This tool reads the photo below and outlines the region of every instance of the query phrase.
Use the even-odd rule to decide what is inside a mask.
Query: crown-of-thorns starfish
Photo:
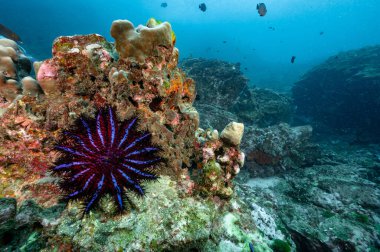
[[[138,119],[134,118],[121,122],[117,121],[117,115],[112,107],[106,107],[98,111],[94,119],[87,119],[82,117],[77,120],[73,131],[64,131],[62,136],[55,149],[62,153],[62,155],[51,169],[62,177],[61,188],[66,194],[66,198],[70,200],[78,199],[83,200],[85,204],[84,213],[88,213],[104,194],[109,194],[113,196],[121,212],[125,209],[125,204],[124,199],[130,200],[125,194],[125,190],[130,190],[142,196],[145,194],[141,182],[145,180],[153,180],[158,178],[154,171],[154,165],[158,163],[161,159],[156,155],[159,149],[152,145],[150,132],[139,132],[137,129]]]

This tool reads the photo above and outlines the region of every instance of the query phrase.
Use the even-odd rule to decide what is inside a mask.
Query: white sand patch
[[[249,180],[249,181],[245,184],[251,187],[261,188],[263,189],[273,187],[277,185],[280,181],[280,178],[276,177],[269,177],[267,178],[254,178]]]

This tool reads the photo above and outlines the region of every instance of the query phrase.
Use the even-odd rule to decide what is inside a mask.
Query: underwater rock
[[[14,229],[15,225],[15,220],[17,209],[17,203],[15,199],[13,198],[0,198],[0,240],[2,240],[3,235],[8,232]]]
[[[378,185],[378,175],[379,160],[375,154],[380,150],[378,146],[367,147],[365,151],[361,147],[345,145],[336,146],[323,144],[322,155],[317,164],[273,177],[265,178],[253,178],[244,185],[237,184],[235,190],[242,200],[248,204],[254,202],[262,208],[255,209],[265,210],[266,215],[275,220],[276,225],[267,225],[263,228],[256,219],[255,222],[260,230],[265,230],[264,235],[269,236],[280,229],[286,240],[293,243],[292,248],[297,247],[297,251],[367,251],[376,250],[379,244],[378,229],[379,224],[378,213],[380,206],[380,191]],[[270,224],[271,220],[264,223]],[[278,235],[276,239],[282,239]]]
[[[53,227],[52,232],[45,234],[48,238],[47,248],[51,249],[67,246],[67,241],[71,242],[70,248],[73,250],[118,251],[122,250],[131,251],[216,251],[227,243],[241,251],[248,248],[248,242],[255,244],[256,251],[270,251],[266,244],[267,242],[256,228],[250,217],[250,209],[233,198],[233,207],[209,200],[190,197],[181,197],[178,191],[176,183],[166,176],[161,176],[156,183],[149,183],[146,187],[147,193],[146,197],[133,199],[138,202],[139,209],[128,214],[117,216],[111,216],[106,214],[108,203],[113,199],[105,200],[99,209],[80,219],[80,205],[74,202],[64,212],[57,225]]]
[[[311,143],[310,140],[312,134],[312,130],[311,126],[307,126],[291,127],[287,124],[280,124],[275,126],[271,126],[266,128],[258,128],[250,126],[246,128],[244,140],[242,144],[242,148],[247,155],[246,166],[254,176],[271,176],[287,170],[314,164],[320,155],[320,152],[317,145]]]
[[[301,122],[307,121],[308,123],[312,123],[317,132],[334,132],[352,135],[353,142],[380,142],[380,104],[378,98],[380,94],[380,46],[374,46],[340,53],[331,57],[321,64],[315,67],[303,76],[302,79],[295,83],[293,89],[293,94],[294,102],[297,107],[296,113],[297,113]]]
[[[256,125],[259,127],[266,127],[274,125],[281,123],[289,123],[292,121],[293,113],[293,107],[292,102],[289,96],[285,94],[280,94],[268,89],[257,88],[249,89],[251,95],[242,97],[233,109],[233,112],[239,116],[240,120],[250,125]],[[254,104],[254,109],[252,109],[252,104]]]
[[[196,87],[197,97],[195,102],[195,106],[198,104],[211,104],[229,111],[233,106],[248,89],[248,79],[244,77],[240,71],[240,66],[237,64],[232,64],[224,61],[201,59],[193,58],[189,58],[182,61],[180,65],[187,75],[195,80],[197,84]]]
[[[212,127],[221,131],[226,124],[232,121],[241,121],[248,125],[256,125],[260,127],[265,127],[283,122],[289,122],[291,118],[292,108],[290,99],[285,95],[276,93],[267,89],[249,88],[248,79],[244,76],[240,70],[240,63],[232,64],[224,61],[190,58],[182,61],[180,65],[189,77],[193,78],[197,83],[196,87],[197,95],[194,104],[200,115],[201,128],[207,128]]]
[[[223,130],[223,127],[229,123],[233,121],[239,121],[239,119],[237,115],[222,108],[214,106],[211,104],[199,104],[199,103],[195,105],[198,112],[199,112],[200,122],[200,127],[207,129],[208,128],[213,128],[219,130]]]
[[[14,251],[27,249],[33,251],[41,251],[41,249],[46,247],[46,241],[44,236],[42,235],[44,231],[43,228],[49,233],[51,227],[54,226],[56,221],[63,210],[64,206],[62,205],[58,205],[54,207],[45,209],[39,206],[32,200],[28,200],[24,202],[18,210],[16,206],[16,199],[12,198],[0,198],[0,251]]]

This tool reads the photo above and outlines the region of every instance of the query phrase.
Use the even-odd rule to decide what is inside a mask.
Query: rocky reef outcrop
[[[269,176],[286,171],[290,169],[302,167],[312,163],[316,160],[319,152],[317,146],[311,143],[312,128],[308,126],[291,128],[286,122],[290,122],[293,110],[290,99],[287,95],[279,94],[268,89],[249,88],[248,81],[240,71],[240,65],[221,61],[201,59],[187,59],[180,63],[185,72],[197,82],[197,94],[194,104],[200,114],[202,127],[216,129],[220,131],[225,124],[234,121],[245,122],[245,136],[242,141],[242,148],[247,155],[247,159],[245,163],[246,170],[250,172],[251,176]]]
[[[39,93],[26,92],[28,85],[20,85],[15,95],[9,96],[5,86],[1,86],[2,109],[0,124],[0,197],[8,199],[1,201],[0,220],[2,226],[0,230],[1,249],[10,251],[26,247],[44,251],[61,250],[135,251],[150,250],[188,250],[209,248],[213,250],[227,246],[240,250],[247,249],[252,242],[258,251],[269,251],[269,247],[245,212],[247,208],[235,197],[233,179],[240,171],[244,163],[244,155],[240,149],[244,126],[239,123],[231,123],[221,133],[200,129],[198,112],[192,105],[195,98],[195,84],[177,66],[179,52],[175,45],[175,36],[169,23],[161,23],[151,18],[146,25],[135,27],[127,20],[119,20],[112,23],[111,34],[115,39],[115,44],[109,43],[103,36],[96,34],[58,37],[53,43],[52,58],[34,64]],[[84,215],[81,201],[67,201],[61,197],[64,180],[52,173],[53,167],[65,168],[89,165],[79,161],[62,162],[62,150],[66,153],[65,157],[71,160],[70,155],[83,156],[82,151],[86,151],[89,159],[93,158],[89,145],[98,151],[103,142],[102,133],[111,140],[117,133],[113,131],[117,125],[133,117],[140,121],[133,131],[149,132],[151,142],[159,151],[160,162],[151,167],[159,177],[155,183],[140,179],[146,192],[142,198],[128,192],[128,207],[118,215],[115,200],[102,193],[101,199],[96,199],[96,207]],[[96,171],[75,194],[91,189],[94,195],[99,195],[104,177],[93,184],[91,179],[99,175]],[[111,108],[110,120],[97,119],[97,112],[106,107]],[[67,147],[57,146],[64,134],[74,134]],[[118,158],[112,160],[98,153],[99,164],[121,162]],[[77,137],[74,129],[79,121],[83,125],[84,137]],[[150,164],[148,159],[131,160],[137,164]],[[84,169],[71,179],[78,179],[90,169]],[[117,181],[108,179],[107,183],[117,189]],[[123,172],[126,184],[136,185]],[[140,143],[138,138],[130,138],[131,146]],[[149,151],[146,147],[133,155]],[[138,174],[138,170],[126,167]]]
[[[210,127],[215,128],[221,131],[226,124],[233,120],[237,120],[245,123],[264,127],[284,122],[289,122],[291,118],[292,107],[290,99],[285,95],[276,93],[270,90],[255,88],[250,88],[248,84],[248,79],[244,76],[240,70],[240,63],[233,64],[223,61],[191,58],[183,60],[180,64],[189,77],[195,80],[197,84],[196,88],[197,94],[194,104],[200,114],[202,128]]]
[[[354,136],[352,142],[379,142],[380,116],[380,104],[378,98],[380,94],[380,46],[373,46],[341,53],[331,57],[323,63],[309,71],[304,77],[293,86],[293,96],[294,102],[297,107],[297,113],[302,121],[312,122],[318,132],[330,131],[334,131],[340,133],[348,133]]]
[[[246,165],[252,176],[257,177],[257,176],[261,177],[277,175],[287,171],[309,166],[317,162],[317,161],[320,156],[320,150],[317,144],[313,144],[311,140],[312,134],[312,126],[305,126],[291,127],[287,124],[281,124],[263,128],[248,126],[245,132],[245,140],[242,145],[242,149],[244,149],[246,154]]]

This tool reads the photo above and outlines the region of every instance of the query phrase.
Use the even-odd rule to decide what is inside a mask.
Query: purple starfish
[[[112,195],[117,203],[119,210],[122,211],[125,207],[124,198],[128,199],[124,193],[126,189],[133,191],[139,195],[144,196],[144,190],[140,183],[145,180],[153,180],[158,178],[154,172],[154,166],[161,160],[156,155],[158,148],[154,147],[150,140],[150,133],[146,132],[140,132],[135,129],[138,123],[137,118],[132,118],[123,122],[119,123],[116,115],[112,107],[107,107],[99,110],[94,119],[86,119],[82,117],[77,120],[75,130],[65,132],[55,149],[63,154],[52,169],[63,178],[60,187],[67,193],[67,199],[72,200],[77,199],[84,200],[85,204],[84,213],[88,213],[103,195],[108,194]]]

